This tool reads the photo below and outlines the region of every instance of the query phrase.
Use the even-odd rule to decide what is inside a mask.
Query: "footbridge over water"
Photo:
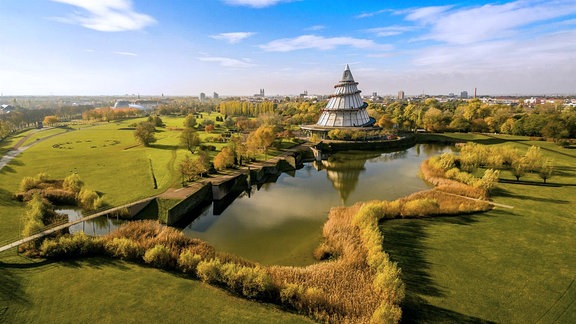
[[[44,237],[69,227],[83,222],[98,218],[103,216],[112,214],[116,212],[122,212],[128,210],[131,214],[139,211],[152,201],[156,197],[151,197],[149,198],[143,199],[132,203],[104,210],[84,217],[80,219],[48,228],[36,234],[5,245],[0,247],[0,253],[9,250],[22,244],[36,240]]]

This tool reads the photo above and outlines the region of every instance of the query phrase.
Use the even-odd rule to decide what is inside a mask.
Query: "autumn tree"
[[[267,150],[273,143],[276,137],[276,135],[273,130],[273,126],[261,126],[253,132],[249,134],[248,139],[247,137],[246,143],[249,149],[263,153],[267,154]]]
[[[247,145],[244,143],[241,135],[232,135],[230,138],[228,146],[233,152],[234,154],[235,164],[243,165],[243,161],[245,158],[249,158]]]
[[[390,129],[392,128],[394,123],[390,116],[386,114],[383,114],[378,120],[376,124],[380,127],[384,129]]]
[[[142,122],[137,125],[135,130],[134,133],[136,140],[145,146],[149,146],[150,144],[155,142],[156,140],[154,133],[156,129],[155,128],[154,124],[153,124],[149,122]]]
[[[45,116],[43,120],[43,124],[50,125],[52,125],[58,122],[59,120],[57,116],[53,116],[54,115],[50,116]]]
[[[214,161],[214,168],[217,170],[222,170],[226,168],[230,167],[234,165],[234,153],[229,147],[225,147],[215,156]]]
[[[182,132],[180,136],[180,143],[187,149],[192,153],[193,153],[197,146],[201,145],[201,140],[198,134],[193,128],[187,127]]]
[[[206,131],[204,132],[211,133],[213,132],[215,128],[214,124],[208,124],[210,125],[206,125],[204,130]]]

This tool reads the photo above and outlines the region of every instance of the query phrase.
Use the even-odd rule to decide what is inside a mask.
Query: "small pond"
[[[452,149],[444,145],[418,144],[409,149],[388,153],[351,151],[337,153],[327,161],[305,163],[301,169],[288,173],[284,173],[271,181],[257,186],[253,185],[250,190],[237,193],[237,196],[229,197],[211,204],[190,217],[198,216],[193,222],[182,226],[182,231],[187,235],[205,240],[220,250],[265,264],[291,265],[298,266],[314,263],[312,253],[321,240],[322,227],[331,208],[335,206],[349,206],[359,201],[380,200],[393,200],[430,187],[419,178],[419,165],[427,158]],[[102,217],[97,219],[78,224],[70,228],[71,233],[82,231],[90,235],[104,235],[115,229],[123,221],[113,218]],[[78,211],[67,209],[59,211],[69,215],[69,220],[76,220],[82,215]]]

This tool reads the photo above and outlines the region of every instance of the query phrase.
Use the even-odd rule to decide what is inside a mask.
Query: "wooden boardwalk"
[[[132,203],[117,207],[112,208],[89,215],[80,219],[52,227],[44,230],[34,235],[27,237],[6,245],[0,247],[0,253],[11,249],[25,243],[41,238],[74,225],[90,220],[112,213],[116,211],[120,211],[130,206],[154,199],[155,197],[147,198]]]

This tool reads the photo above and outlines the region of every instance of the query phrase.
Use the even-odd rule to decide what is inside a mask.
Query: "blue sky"
[[[0,0],[0,92],[4,95],[118,95],[131,94],[152,95],[198,95],[201,91],[211,95],[213,91],[223,95],[252,95],[264,87],[267,95],[290,95],[307,91],[311,94],[331,94],[347,63],[363,93],[394,94],[403,89],[407,94],[444,94],[478,90],[478,94],[509,95],[545,94],[576,94],[576,0],[478,1],[451,1],[305,0],[166,0],[162,1],[116,0]]]

